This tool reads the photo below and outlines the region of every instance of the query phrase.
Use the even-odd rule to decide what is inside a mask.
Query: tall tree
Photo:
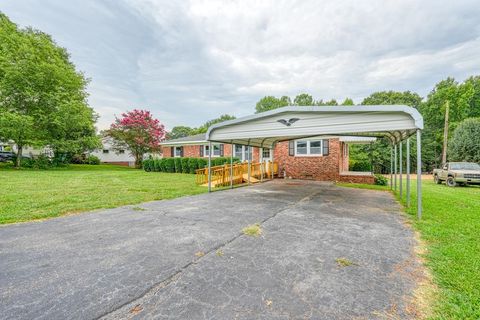
[[[424,143],[430,147],[424,149],[422,155],[428,168],[438,167],[442,161],[442,151],[444,139],[446,107],[448,100],[449,109],[448,130],[449,134],[447,140],[460,122],[469,117],[477,117],[480,113],[480,81],[479,77],[471,77],[463,83],[459,83],[452,78],[448,78],[437,83],[434,88],[429,94],[426,101],[422,104],[420,110],[424,119],[425,127],[423,137]]]
[[[176,139],[186,137],[195,134],[196,130],[196,129],[186,126],[174,126],[171,131],[166,134],[166,138],[170,140],[172,139]]]
[[[208,121],[201,126],[195,130],[195,133],[206,133],[209,127],[215,124],[230,120],[236,119],[236,117],[231,115],[225,114],[219,117]]]
[[[256,105],[255,112],[255,113],[259,113],[271,110],[290,105],[291,103],[290,98],[285,96],[279,99],[273,96],[265,96],[258,101]]]
[[[313,106],[314,104],[314,100],[312,96],[306,93],[301,93],[294,98],[294,105],[301,106]]]
[[[353,100],[351,98],[347,98],[340,104],[343,106],[353,106],[354,104]]]
[[[382,138],[371,145],[361,145],[353,147],[350,156],[352,160],[365,158],[370,154],[371,154],[374,170],[382,173],[388,172],[390,165],[390,150],[389,143]],[[402,92],[390,91],[374,92],[362,101],[362,105],[391,105],[402,104],[417,108],[418,108],[421,103],[422,99],[418,94],[408,91]],[[412,154],[414,154],[414,150],[412,150]]]
[[[99,145],[99,141],[95,133],[95,127],[96,115],[88,105],[86,89],[87,81],[82,73],[76,71],[66,50],[60,47],[46,34],[32,28],[20,29],[4,15],[0,13],[0,111],[4,113],[8,112],[21,116],[30,117],[34,123],[34,131],[30,139],[15,141],[14,136],[3,138],[14,140],[17,145],[18,153],[17,158],[21,158],[25,141],[34,139],[38,145],[48,145],[59,152],[82,148],[93,148]]]
[[[418,94],[408,91],[403,92],[391,91],[382,91],[373,93],[369,96],[364,99],[361,104],[364,105],[389,105],[402,104],[416,108],[420,106],[422,99]]]
[[[113,149],[120,150],[128,149],[135,158],[135,165],[138,169],[141,167],[144,155],[147,153],[159,152],[160,148],[160,143],[164,138],[166,134],[163,123],[162,125],[158,119],[153,118],[152,114],[149,111],[133,109],[135,110],[123,113],[121,118],[116,117],[115,122],[111,124],[110,129],[106,131],[106,135],[113,138]]]
[[[317,105],[332,106],[336,106],[338,105],[338,101],[337,103],[336,99],[331,99],[331,100],[323,102],[323,104],[319,104]]]
[[[475,162],[480,163],[480,118],[469,118],[459,123],[457,127],[454,132],[451,140],[449,146],[451,157],[450,155],[451,160],[456,161],[464,161]]]

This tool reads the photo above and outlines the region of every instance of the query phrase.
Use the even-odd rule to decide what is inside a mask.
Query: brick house
[[[350,172],[348,167],[349,161],[349,150],[348,145],[354,143],[372,143],[376,138],[341,136],[324,136],[304,139],[285,141],[277,143],[273,150],[266,148],[250,147],[243,145],[233,145],[233,156],[238,158],[242,161],[247,161],[250,155],[252,162],[269,161],[273,160],[278,163],[280,176],[298,179],[308,179],[324,181],[337,181],[367,183],[374,183],[374,176],[369,172]],[[204,133],[192,136],[162,142],[162,151],[163,157],[208,157],[209,145]],[[212,157],[230,157],[232,153],[232,144],[212,143]]]

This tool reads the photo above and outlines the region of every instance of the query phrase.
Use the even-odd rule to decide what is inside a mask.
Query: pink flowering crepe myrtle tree
[[[115,121],[107,131],[107,135],[113,139],[113,147],[117,150],[128,148],[133,156],[135,157],[135,167],[141,168],[144,154],[156,152],[160,151],[160,143],[164,140],[166,133],[164,125],[157,119],[153,118],[152,114],[146,110],[140,110],[134,109],[133,111],[129,111],[121,115],[121,118],[116,117]]]

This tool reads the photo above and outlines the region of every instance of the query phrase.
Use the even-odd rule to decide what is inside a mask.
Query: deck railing
[[[212,187],[217,187],[228,186],[231,184],[230,179],[233,185],[245,183],[248,183],[248,171],[249,166],[248,162],[233,164],[233,171],[231,174],[230,168],[231,168],[230,164],[226,164],[218,166],[211,166],[212,183]],[[274,163],[270,162],[258,162],[250,164],[250,183],[253,183],[272,178],[272,169],[274,176],[278,175],[278,165],[275,161]],[[199,185],[203,185],[208,186],[208,167],[206,168],[196,170],[196,183]]]

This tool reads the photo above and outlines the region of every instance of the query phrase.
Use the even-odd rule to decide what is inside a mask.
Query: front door
[[[272,161],[272,150],[268,148],[263,148],[263,154],[262,152],[263,160],[264,161]]]

